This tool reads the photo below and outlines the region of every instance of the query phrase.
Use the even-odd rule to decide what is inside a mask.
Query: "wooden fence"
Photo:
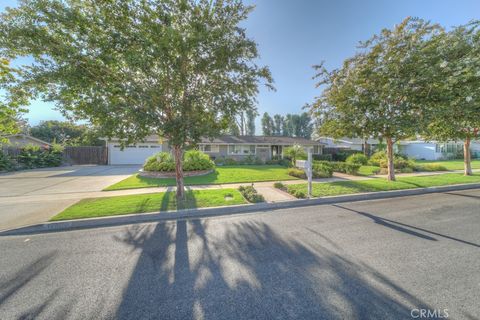
[[[64,148],[63,155],[67,163],[74,164],[93,164],[104,165],[108,164],[108,152],[106,147],[94,146],[68,146]],[[15,162],[22,149],[21,148],[13,147],[0,147],[3,152],[11,157]]]
[[[92,146],[74,146],[72,147],[65,147],[64,152],[64,157],[73,164],[93,164],[104,165],[108,164],[108,155],[106,147]]]

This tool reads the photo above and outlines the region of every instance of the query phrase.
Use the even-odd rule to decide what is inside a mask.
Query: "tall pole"
[[[308,186],[308,198],[311,198],[312,196],[312,148],[310,147],[306,150],[308,150],[307,164],[307,168]]]

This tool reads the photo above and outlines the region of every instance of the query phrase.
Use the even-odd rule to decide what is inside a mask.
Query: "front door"
[[[257,157],[263,161],[266,161],[270,159],[270,148],[268,147],[257,147],[256,149],[256,153]]]

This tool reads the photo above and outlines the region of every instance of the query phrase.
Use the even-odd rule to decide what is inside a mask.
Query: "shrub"
[[[323,163],[316,163],[314,162],[312,166],[312,174],[313,178],[327,178],[332,177],[333,173],[333,167],[330,165]]]
[[[224,163],[224,165],[236,165],[237,163],[237,161],[235,159],[231,158],[225,158]]]
[[[346,161],[345,161],[346,163],[363,165],[367,165],[368,163],[368,157],[363,154],[359,153],[355,153],[347,157]]]
[[[216,157],[214,161],[215,165],[217,165],[221,166],[225,164],[225,158],[223,157]]]
[[[13,169],[13,164],[9,156],[5,154],[0,150],[0,171],[8,171]]]
[[[304,171],[304,170],[296,168],[289,168],[287,172],[288,175],[299,178],[303,179],[307,179],[306,174]]]
[[[259,194],[258,193],[256,189],[252,186],[240,186],[238,189],[240,193],[241,193],[246,200],[252,203],[264,202],[265,201],[263,196]]]
[[[154,155],[148,158],[147,159],[143,167],[144,171],[157,171],[170,172],[175,171],[175,164],[173,158],[171,154],[167,152],[159,152]]]
[[[425,171],[429,172],[440,171],[447,171],[449,170],[445,167],[439,164],[426,164],[424,165],[416,165],[415,170],[418,171]]]
[[[274,185],[275,188],[283,190],[286,188],[284,184],[281,182],[275,182]]]
[[[183,166],[183,170],[188,171],[206,170],[213,169],[215,165],[213,161],[209,157],[209,156],[202,152],[197,150],[190,150],[185,152],[183,161],[182,166]],[[175,163],[173,158],[171,154],[167,152],[160,152],[146,159],[143,169],[146,171],[152,171],[171,172],[175,171]]]
[[[380,161],[388,159],[387,158],[385,151],[378,151],[376,152],[370,156],[370,158],[367,163],[373,166],[380,166]]]
[[[394,160],[394,168],[397,169],[402,169],[409,168],[413,170],[416,166],[414,161],[412,160],[406,159],[402,157],[395,157]],[[388,161],[385,159],[380,161],[380,167],[383,168],[387,168],[388,166]]]
[[[361,165],[342,162],[333,162],[321,161],[317,161],[313,164],[322,164],[328,166],[330,166],[334,172],[338,172],[343,173],[354,175],[358,174],[359,168],[360,170]]]
[[[296,197],[297,198],[302,199],[306,198],[306,194],[302,191],[296,190],[298,191],[295,191],[292,195]]]
[[[34,168],[53,167],[60,166],[63,161],[63,148],[59,145],[55,144],[48,148],[42,148],[38,146],[32,145],[28,145],[23,147],[20,153],[17,158],[18,162],[22,167],[31,169]]]
[[[341,151],[336,153],[332,155],[332,160],[335,161],[342,162],[346,161],[347,157],[353,154],[358,153],[358,151],[354,150],[343,150]]]
[[[259,165],[264,164],[264,161],[263,161],[258,157],[251,155],[247,155],[241,162],[241,164],[250,165]]]
[[[265,164],[270,165],[276,165],[280,164],[280,160],[276,159],[273,159],[265,161]]]
[[[314,155],[312,155],[313,160],[322,161],[333,161],[332,154],[319,154],[321,155],[316,154]]]
[[[190,150],[185,152],[183,162],[183,169],[186,171],[209,170],[212,169],[216,166],[215,165],[208,155],[200,151],[196,150]]]

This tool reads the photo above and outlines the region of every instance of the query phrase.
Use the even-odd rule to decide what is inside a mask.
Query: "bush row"
[[[314,162],[312,166],[312,177],[315,178],[327,178],[332,177],[333,173],[333,168],[330,166],[323,163]],[[303,169],[295,168],[289,168],[287,172],[290,176],[293,176],[298,178],[305,179],[307,178],[305,171]]]
[[[182,166],[184,171],[190,171],[209,170],[214,168],[215,166],[214,162],[210,160],[209,156],[202,152],[197,150],[190,150],[185,152],[183,157]],[[175,171],[175,162],[171,154],[167,152],[160,152],[146,159],[143,169],[146,171],[152,171],[171,172]]]
[[[263,196],[258,193],[256,189],[252,186],[240,186],[238,189],[245,199],[251,203],[256,203],[265,201]]]
[[[227,166],[234,165],[261,165],[265,164],[270,165],[275,165],[290,166],[290,161],[287,159],[273,158],[269,160],[264,161],[258,157],[250,155],[240,160],[236,160],[232,158],[226,157],[219,157],[214,160],[216,165],[223,165]]]
[[[361,166],[360,164],[349,163],[345,162],[325,161],[314,161],[314,166],[317,165],[323,165],[323,166],[331,168],[332,172],[337,172],[349,174],[354,175],[358,174],[358,172]]]
[[[60,166],[63,162],[63,147],[59,145],[55,144],[48,148],[32,145],[28,145],[23,147],[16,159],[12,158],[0,151],[0,171],[7,171],[19,169],[29,169]]]

